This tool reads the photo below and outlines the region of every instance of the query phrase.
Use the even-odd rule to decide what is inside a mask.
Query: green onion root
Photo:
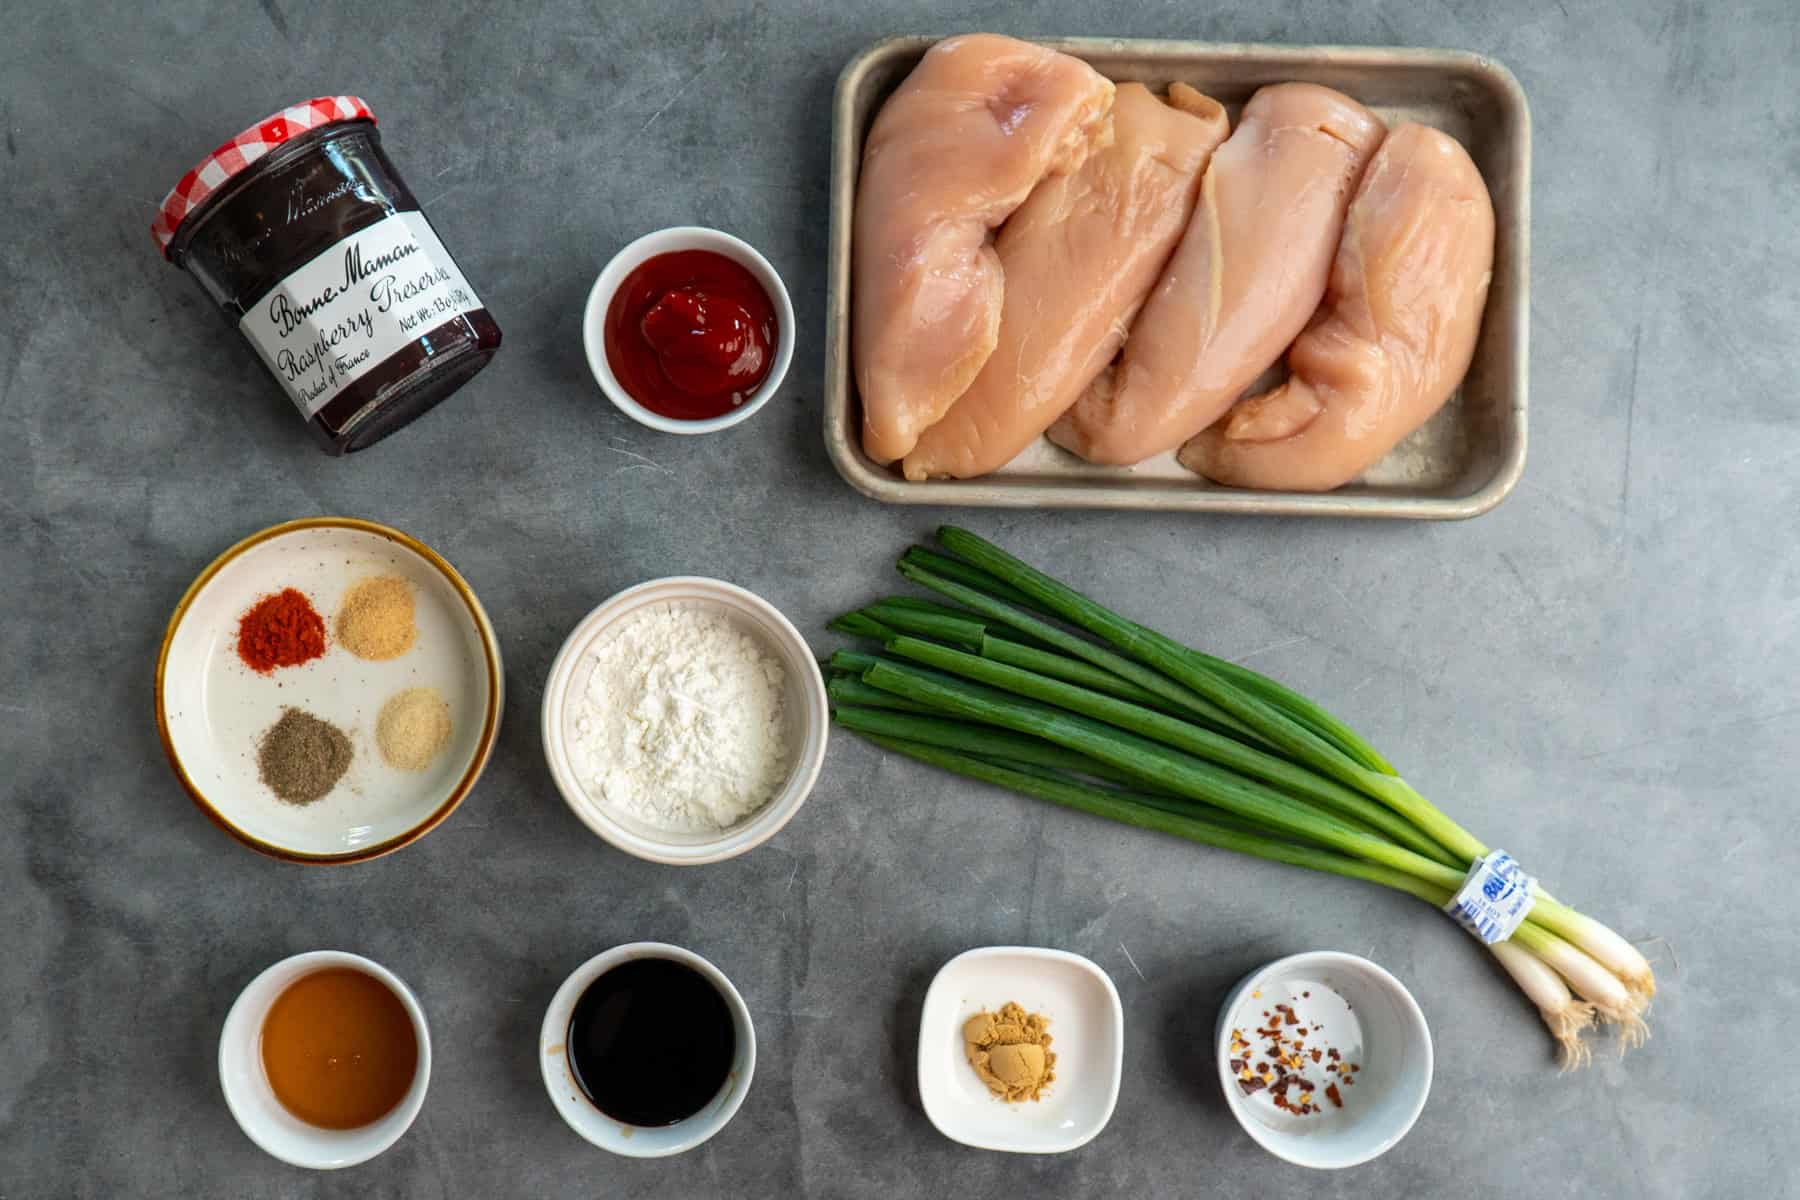
[[[1514,931],[1513,940],[1536,955],[1563,977],[1574,992],[1592,1005],[1601,1020],[1619,1026],[1621,1049],[1638,1046],[1648,1039],[1648,1027],[1641,1015],[1642,1010],[1625,986],[1607,967],[1571,943],[1528,921]]]
[[[1576,998],[1560,975],[1536,955],[1510,940],[1491,944],[1489,948],[1496,960],[1535,1005],[1557,1044],[1560,1070],[1564,1073],[1588,1065],[1593,1052],[1580,1035],[1594,1025],[1596,1014],[1593,1004]]]

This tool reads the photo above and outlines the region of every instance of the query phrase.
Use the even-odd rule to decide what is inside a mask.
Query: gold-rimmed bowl
[[[274,858],[306,864],[333,865],[371,860],[415,841],[444,821],[474,787],[495,745],[503,697],[503,674],[497,637],[475,594],[451,564],[424,543],[391,527],[355,518],[321,517],[288,522],[257,532],[227,549],[202,571],[177,605],[164,635],[156,670],[156,716],[159,734],[175,775],[201,812],[241,843]],[[304,806],[281,801],[260,779],[257,762],[259,738],[291,706],[337,725],[352,742],[351,766],[327,795]],[[328,630],[326,654],[307,663],[260,674],[247,667],[237,653],[238,619],[258,598],[291,587],[303,592],[324,619]],[[409,651],[393,659],[372,662],[353,655],[329,633],[347,590],[366,578],[399,575],[412,589],[418,637]],[[434,688],[450,709],[452,730],[445,746],[424,770],[402,770],[385,763],[376,743],[376,718],[387,699],[412,686]]]

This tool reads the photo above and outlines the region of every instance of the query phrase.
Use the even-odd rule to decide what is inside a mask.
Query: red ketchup
[[[663,416],[683,420],[701,420],[725,415],[751,398],[768,374],[778,333],[773,305],[757,279],[739,263],[709,250],[671,252],[648,259],[625,277],[609,305],[605,325],[605,346],[609,367],[626,392],[644,407]]]

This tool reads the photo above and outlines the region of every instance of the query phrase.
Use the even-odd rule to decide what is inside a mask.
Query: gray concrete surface
[[[674,4],[480,8],[438,4],[38,5],[2,0],[0,26],[0,1196],[1109,1196],[1795,1196],[1784,1035],[1765,1021],[1800,1004],[1793,887],[1800,615],[1800,433],[1790,379],[1800,315],[1800,12],[1790,4],[1283,3]],[[600,597],[652,575],[709,572],[759,590],[825,648],[824,619],[887,586],[892,555],[949,513],[879,508],[839,484],[818,438],[829,94],[839,64],[879,34],[950,29],[1459,46],[1498,56],[1523,80],[1537,119],[1532,450],[1524,484],[1494,515],[1443,527],[1038,513],[962,513],[961,519],[1176,633],[1284,677],[1352,716],[1434,797],[1657,954],[1663,980],[1648,1048],[1558,1079],[1538,1019],[1468,940],[1411,900],[1114,828],[913,769],[840,738],[813,801],[779,838],[741,861],[683,872],[623,858],[588,835],[552,791],[535,733],[542,678],[565,630]],[[389,859],[337,872],[286,867],[239,848],[194,811],[165,766],[151,722],[151,665],[167,614],[193,574],[230,541],[267,523],[313,513],[365,514],[425,537],[467,573],[501,631],[510,676],[502,744],[479,790],[439,832]],[[508,335],[496,365],[449,405],[375,451],[337,462],[317,453],[248,350],[145,236],[155,201],[200,152],[291,99],[342,89],[371,99],[395,156]],[[1226,1115],[1203,1046],[1224,987],[1265,958],[1313,946],[1371,954],[1414,988],[1437,1038],[1431,1101],[1411,1137],[1375,1165],[1311,1175],[1261,1154]],[[617,1161],[576,1140],[542,1095],[532,1043],[544,1006],[564,973],[599,948],[640,937],[678,940],[734,976],[756,1013],[760,1066],[742,1115],[705,1149],[672,1162]],[[438,1063],[422,1118],[391,1153],[339,1175],[309,1175],[266,1158],[232,1124],[215,1079],[215,1037],[236,990],[273,959],[315,946],[364,951],[409,979],[430,1012]],[[969,946],[1015,941],[1084,952],[1112,973],[1127,1009],[1126,1081],[1111,1127],[1079,1153],[1027,1161],[953,1146],[926,1122],[912,1076],[923,987],[942,960]],[[634,234],[691,220],[740,232],[787,274],[803,334],[786,394],[744,429],[703,440],[652,435],[618,417],[589,381],[577,337],[579,307],[597,266]]]

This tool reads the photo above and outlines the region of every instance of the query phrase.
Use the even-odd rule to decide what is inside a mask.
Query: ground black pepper
[[[337,726],[291,706],[285,709],[280,719],[264,733],[258,744],[257,759],[260,779],[282,800],[297,805],[311,804],[329,793],[347,771],[354,753],[348,738]]]

